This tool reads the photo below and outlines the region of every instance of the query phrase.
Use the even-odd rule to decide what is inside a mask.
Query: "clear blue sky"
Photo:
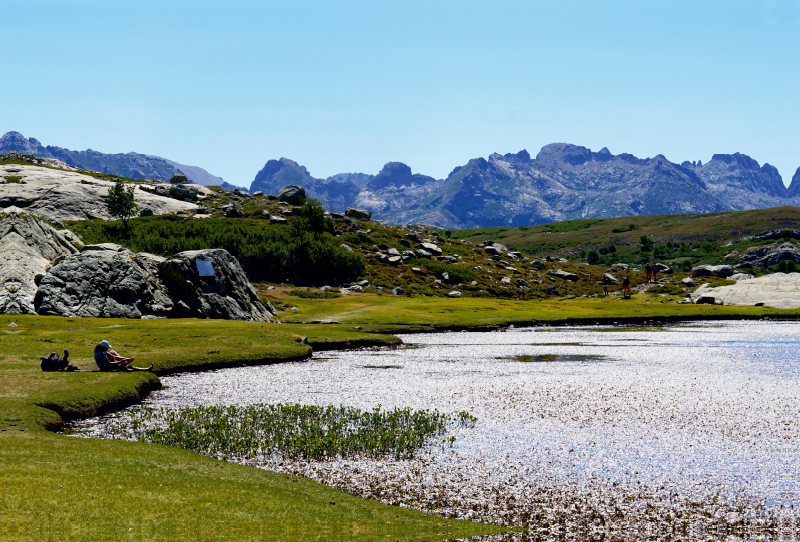
[[[13,129],[48,144],[75,149],[154,154],[204,168],[234,184],[248,186],[266,160],[285,156],[305,165],[316,178],[344,172],[376,173],[387,161],[403,161],[415,171],[441,178],[471,158],[528,149],[534,156],[545,143],[566,142],[645,157],[661,153],[673,161],[709,159],[713,153],[741,152],[777,166],[787,185],[800,161],[800,1],[627,1],[471,2],[465,1],[339,2],[73,1],[3,0],[0,16],[0,47],[4,69],[0,89],[0,134]]]

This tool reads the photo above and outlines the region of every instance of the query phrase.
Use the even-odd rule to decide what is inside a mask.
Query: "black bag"
[[[45,372],[53,372],[66,369],[69,365],[68,360],[58,357],[57,355],[51,354],[48,358],[41,357],[41,370]]]

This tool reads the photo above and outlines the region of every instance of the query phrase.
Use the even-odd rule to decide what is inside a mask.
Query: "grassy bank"
[[[715,319],[800,318],[800,309],[786,310],[764,307],[680,304],[673,302],[661,302],[662,297],[657,295],[637,294],[626,300],[620,297],[572,299],[516,300],[497,300],[477,298],[461,298],[453,299],[360,294],[349,294],[340,298],[318,301],[289,296],[283,298],[284,303],[293,305],[299,310],[283,312],[281,316],[285,321],[298,323],[320,320],[331,320],[366,331],[394,332],[457,329],[474,329],[500,327],[512,324],[517,326],[543,324],[559,325],[568,324],[671,322],[686,320]]]
[[[138,443],[70,438],[46,430],[60,425],[64,419],[100,412],[136,401],[145,392],[159,385],[156,375],[148,373],[41,373],[38,356],[68,348],[73,363],[83,369],[95,368],[91,356],[93,345],[105,338],[119,351],[137,357],[136,366],[153,364],[159,373],[294,360],[306,358],[314,345],[327,348],[394,344],[397,338],[343,330],[343,326],[273,325],[196,320],[142,321],[99,319],[71,319],[17,315],[0,317],[0,379],[0,479],[4,480],[0,503],[0,539],[9,540],[442,540],[499,531],[494,527],[436,517],[356,498],[307,480],[211,459],[170,447]]]

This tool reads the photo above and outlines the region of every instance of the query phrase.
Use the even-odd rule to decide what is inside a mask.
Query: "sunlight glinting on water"
[[[334,460],[322,463],[267,460],[261,466],[308,476],[358,495],[448,515],[513,525],[558,515],[560,506],[578,516],[588,508],[602,511],[606,518],[631,518],[653,508],[654,517],[703,521],[703,515],[690,513],[696,502],[716,521],[723,516],[729,523],[779,514],[796,527],[797,516],[784,511],[800,505],[800,484],[797,473],[800,366],[800,326],[791,323],[739,322],[633,328],[623,327],[538,328],[486,333],[451,333],[402,336],[411,348],[319,353],[312,361],[164,377],[167,387],[147,400],[159,406],[262,403],[340,404],[366,409],[379,405],[454,412],[466,410],[479,419],[474,429],[452,428],[457,439],[452,449],[434,448],[411,461]]]

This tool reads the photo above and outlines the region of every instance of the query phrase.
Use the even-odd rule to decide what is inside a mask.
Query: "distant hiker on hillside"
[[[653,269],[649,262],[645,266],[645,272],[646,282],[650,282],[651,281],[652,273]]]
[[[604,283],[603,284],[603,288],[604,294],[606,297],[609,296],[608,283],[606,282]]]
[[[625,276],[622,283],[623,289],[623,296],[626,297],[630,297],[631,293],[630,284],[630,278],[627,276]]]
[[[517,292],[518,296],[518,300],[523,300],[523,299],[525,296],[525,290],[523,286],[524,285],[519,284]]]
[[[656,263],[652,265],[652,271],[653,283],[657,282],[657,276],[658,272],[660,269],[660,264]]]
[[[134,367],[130,365],[134,360],[134,358],[126,358],[121,356],[112,349],[108,341],[104,340],[94,348],[94,359],[100,371],[108,372],[113,371],[126,371],[130,370],[141,371],[152,371],[153,365],[146,368]]]

